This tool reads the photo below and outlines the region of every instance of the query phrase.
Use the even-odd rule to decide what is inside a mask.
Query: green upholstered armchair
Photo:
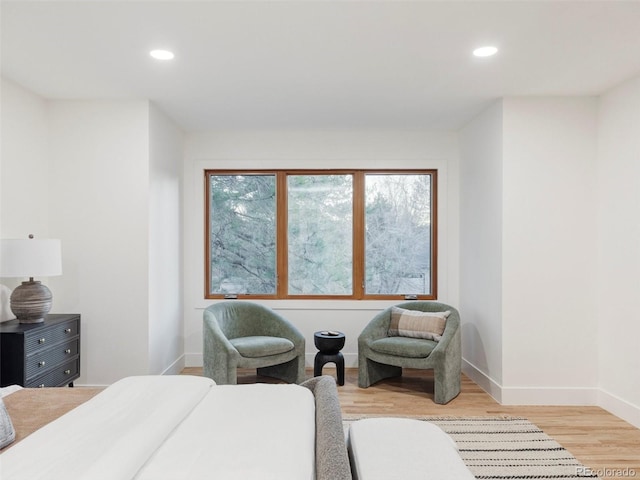
[[[359,386],[365,388],[385,378],[396,377],[402,375],[402,368],[433,369],[435,378],[434,397],[435,403],[444,404],[459,395],[461,380],[461,345],[459,312],[454,308],[443,303],[423,301],[413,301],[397,305],[398,308],[428,312],[451,312],[447,319],[442,337],[438,342],[431,340],[398,336],[388,336],[389,327],[391,322],[391,307],[376,315],[365,328],[358,338]]]
[[[305,379],[305,340],[302,334],[287,320],[267,307],[247,301],[232,300],[215,304],[205,309],[203,321],[203,334],[204,346],[203,351],[204,375],[212,379],[219,384],[237,384],[237,368],[256,368],[259,374],[278,378],[289,383],[302,383]]]

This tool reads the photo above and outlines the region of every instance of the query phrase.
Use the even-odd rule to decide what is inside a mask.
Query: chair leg
[[[203,372],[204,376],[212,379],[219,385],[233,385],[237,384],[237,368],[236,364],[225,359],[222,355],[218,355],[214,360],[211,355],[205,355]]]
[[[217,369],[210,375],[204,375],[210,377],[215,381],[217,385],[237,385],[237,368],[229,366],[227,369],[221,368]]]
[[[379,381],[387,378],[398,377],[402,375],[402,368],[390,365],[388,365],[376,362],[365,357],[360,359],[359,360],[359,374],[358,383],[360,388],[366,388],[378,382]]]
[[[435,382],[434,389],[434,402],[438,404],[446,404],[454,398],[460,393],[461,383],[460,373],[443,373],[444,369],[434,371],[434,378]]]
[[[434,369],[434,402],[440,404],[446,404],[458,395],[461,389],[461,348],[460,331],[459,329],[451,340],[446,356],[442,356],[442,361]]]
[[[456,357],[447,357],[441,366],[434,368],[434,402],[440,404],[446,404],[458,395],[461,389],[461,365]]]
[[[257,369],[258,374],[280,379],[288,383],[302,383],[306,378],[304,366],[304,357],[298,356],[290,361],[282,364],[265,367],[261,367]]]

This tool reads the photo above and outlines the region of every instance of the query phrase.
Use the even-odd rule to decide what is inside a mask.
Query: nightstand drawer
[[[70,384],[80,376],[81,318],[80,314],[51,314],[46,316],[43,322],[30,324],[22,324],[16,319],[0,323],[0,387],[17,384],[23,386],[42,386],[52,387]]]
[[[52,368],[48,374],[34,378],[25,385],[27,387],[52,387],[65,385],[72,382],[76,378],[79,376],[79,358]]]
[[[49,346],[59,343],[78,335],[79,329],[79,323],[76,319],[71,321],[57,324],[50,327],[40,329],[36,331],[28,332],[25,336],[25,346],[27,355],[49,348]]]
[[[28,356],[26,364],[26,373],[28,383],[33,377],[44,373],[52,367],[65,361],[71,359],[79,354],[79,340],[75,339],[68,342],[59,344],[44,350],[39,351],[35,354]]]

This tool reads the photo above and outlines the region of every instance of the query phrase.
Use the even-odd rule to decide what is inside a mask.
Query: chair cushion
[[[444,331],[447,317],[450,315],[451,311],[437,312],[425,312],[417,310],[410,310],[393,306],[391,310],[391,319],[388,336],[400,336],[425,339],[439,341]]]
[[[294,349],[294,344],[289,340],[285,338],[268,336],[247,336],[230,339],[230,343],[237,349],[241,356],[251,358],[256,358],[269,356],[284,353]]]
[[[371,349],[379,353],[402,357],[415,358],[427,358],[437,345],[437,341],[405,337],[386,337],[373,341],[370,345]]]

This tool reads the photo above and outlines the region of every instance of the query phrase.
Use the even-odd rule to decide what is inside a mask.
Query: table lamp
[[[43,322],[52,305],[52,295],[50,290],[39,281],[34,281],[34,277],[62,275],[61,256],[61,242],[57,239],[34,239],[32,234],[28,239],[0,239],[0,277],[29,277],[29,281],[23,281],[21,285],[14,289],[10,298],[10,308],[20,323],[36,323]]]

